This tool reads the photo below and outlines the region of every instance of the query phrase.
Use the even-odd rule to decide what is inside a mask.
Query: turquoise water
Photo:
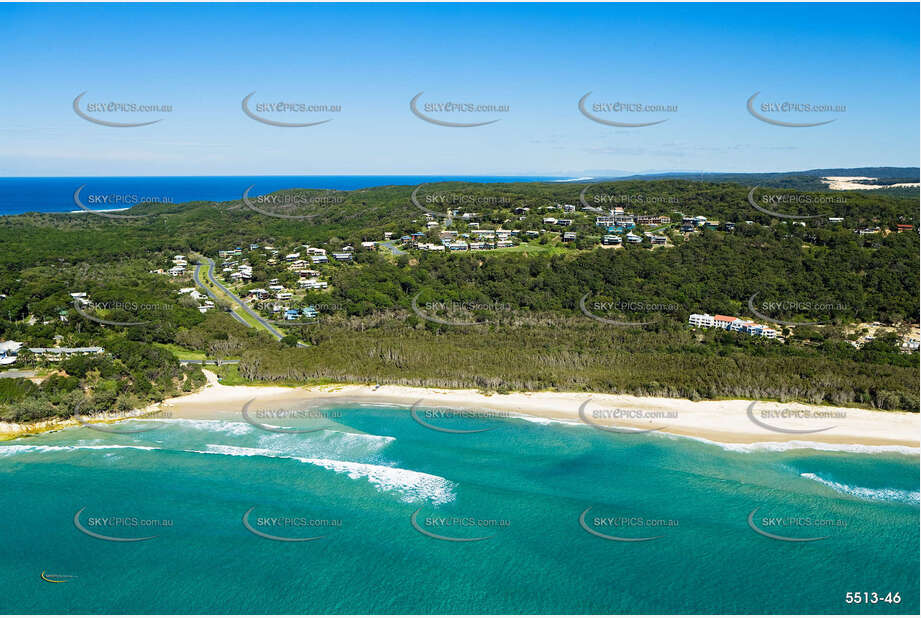
[[[318,429],[314,433],[282,434],[258,429],[237,415],[214,421],[129,421],[108,427],[153,430],[120,436],[81,427],[0,444],[0,495],[4,509],[0,584],[6,613],[917,613],[919,554],[918,455],[914,454],[723,448],[715,444],[655,434],[617,435],[580,425],[513,419],[430,419],[445,428],[492,428],[476,434],[446,434],[416,424],[405,408],[356,406],[336,408],[330,419],[286,420],[283,426]],[[845,592],[900,593],[901,604],[847,605]],[[243,526],[243,515],[252,508],[248,521],[254,531],[287,538],[323,537],[314,541],[290,542],[266,539]],[[155,520],[161,525],[101,524],[103,516]],[[77,522],[89,532],[117,538],[156,537],[136,542],[103,541],[77,529],[73,517],[82,509]],[[782,541],[759,534],[748,525],[750,512],[757,529],[788,538],[828,537],[812,542]],[[657,539],[633,542],[610,540],[585,531],[578,518],[587,508],[586,527],[611,537]],[[419,508],[416,523],[425,532],[455,538],[488,538],[464,542],[437,539],[415,530],[410,518]],[[807,525],[805,518],[822,519],[830,525]],[[43,582],[41,573],[66,583]]]

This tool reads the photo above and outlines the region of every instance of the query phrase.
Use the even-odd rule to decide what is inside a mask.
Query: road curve
[[[388,249],[395,256],[408,254],[407,252],[400,249],[396,247],[393,240],[385,241],[380,244]]]
[[[203,257],[202,259],[208,263],[209,267],[206,274],[209,281],[226,295],[244,311],[263,326],[269,333],[277,339],[281,339],[283,336],[277,329],[249,307],[238,297],[215,278],[213,274],[214,262],[211,258]],[[201,264],[196,264],[193,274],[193,278],[196,284],[203,288],[214,300],[218,300],[217,296],[206,286],[203,285],[200,279],[200,272]]]
[[[271,323],[267,321],[249,307],[237,296],[214,277],[213,272],[215,264],[213,260],[206,257],[202,257],[208,264],[207,276],[209,281],[223,292],[244,311],[254,319],[261,325],[274,337],[279,341],[283,336]],[[203,288],[208,295],[217,302],[218,297],[206,286],[202,282],[200,278],[200,272],[201,264],[196,264],[193,273],[193,279],[198,286]],[[250,325],[238,315],[234,312],[231,314],[239,321],[249,327]],[[309,347],[305,344],[298,342],[296,347],[303,348]]]

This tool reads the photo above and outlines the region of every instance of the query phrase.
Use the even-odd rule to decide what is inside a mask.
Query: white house
[[[695,327],[705,327],[709,328],[714,326],[714,317],[706,313],[704,314],[691,314],[688,321],[689,325]]]

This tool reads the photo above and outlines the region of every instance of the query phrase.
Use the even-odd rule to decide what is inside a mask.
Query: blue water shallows
[[[392,185],[414,186],[424,183],[451,181],[478,182],[526,182],[559,180],[551,177],[500,176],[373,176],[343,175],[339,176],[207,176],[141,177],[0,177],[0,216],[30,212],[84,212],[74,201],[74,193],[85,184],[79,198],[86,208],[103,211],[128,207],[145,200],[160,203],[179,204],[192,201],[210,201],[215,202],[239,200],[249,186],[254,185],[253,196],[285,189],[309,189],[350,190]]]
[[[917,613],[919,553],[918,452],[843,452],[803,449],[734,448],[661,434],[619,435],[573,424],[516,419],[428,419],[429,423],[457,429],[490,428],[477,434],[441,433],[414,422],[406,408],[356,405],[337,407],[325,418],[260,422],[317,431],[281,434],[254,427],[233,410],[222,420],[129,421],[107,426],[150,431],[118,435],[81,427],[0,444],[0,493],[5,510],[0,579],[6,613]],[[900,603],[847,604],[848,593],[899,593]],[[139,541],[104,540],[94,535],[125,539],[155,537]]]

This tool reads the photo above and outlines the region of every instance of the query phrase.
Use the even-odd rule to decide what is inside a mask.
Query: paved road
[[[214,265],[214,261],[209,258],[205,257],[203,259],[208,263],[209,267],[206,273],[209,281],[226,295],[251,317],[259,323],[273,336],[277,339],[281,339],[283,336],[275,327],[250,308],[237,296],[214,277],[213,273]],[[199,277],[201,265],[197,264],[193,272],[193,278],[198,285],[204,288],[206,292],[216,300],[216,296],[212,291],[202,284]]]
[[[32,370],[10,370],[5,372],[0,373],[0,378],[32,378],[36,376],[36,371]]]
[[[283,336],[273,325],[253,310],[231,291],[215,278],[213,274],[214,266],[214,261],[206,257],[202,257],[209,265],[207,273],[208,280],[225,294],[245,312],[254,319],[274,337],[280,341]],[[203,288],[216,302],[219,298],[206,286],[201,282],[200,275],[201,264],[196,264],[193,273],[193,278],[196,284]],[[250,326],[245,320],[235,313],[233,313],[234,317],[239,321],[249,327]],[[306,344],[298,342],[296,347],[307,348]]]
[[[390,250],[393,255],[404,255],[408,253],[402,250],[395,246],[395,241],[391,240],[389,241],[385,241],[380,244]]]
[[[213,365],[221,366],[228,365],[239,364],[240,360],[223,360],[219,361],[215,360],[179,360],[180,364]]]

